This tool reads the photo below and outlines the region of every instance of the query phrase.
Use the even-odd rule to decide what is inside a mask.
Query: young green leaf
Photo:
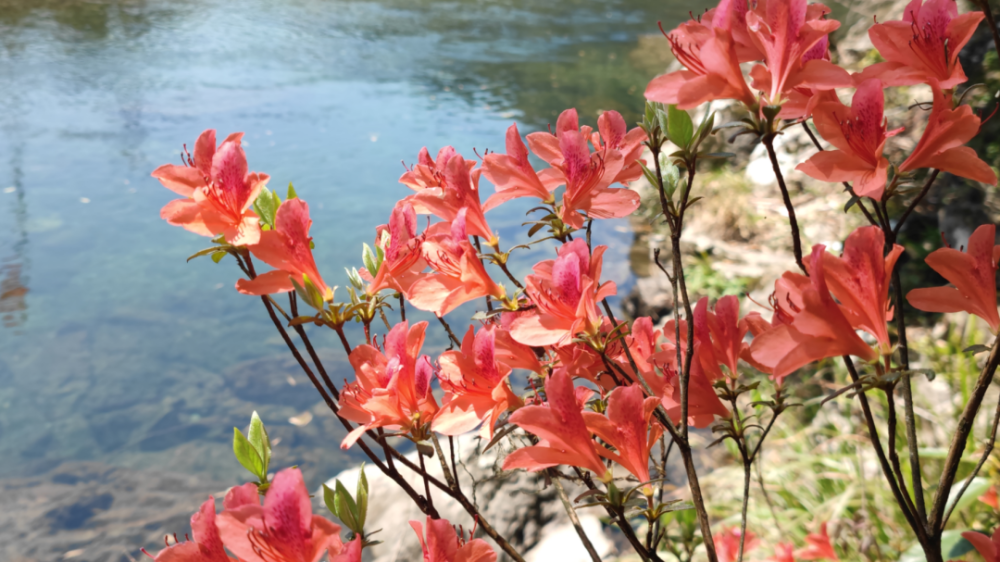
[[[337,509],[337,517],[350,529],[356,533],[360,534],[364,532],[359,524],[358,509],[354,500],[339,479],[335,484],[334,502]]]
[[[240,464],[260,480],[264,481],[266,477],[262,460],[260,456],[249,441],[238,428],[234,428],[233,450],[236,457]]]
[[[288,199],[293,199],[297,198],[297,194],[292,183],[290,182],[288,187],[287,198]]]
[[[677,146],[683,148],[687,148],[692,140],[694,132],[693,124],[689,114],[685,111],[677,109],[675,105],[668,105],[668,126],[667,130],[668,138]]]
[[[262,472],[266,475],[268,469],[271,456],[271,447],[269,437],[262,421],[255,410],[252,414],[249,430],[247,435],[247,439],[261,457],[263,468]]]
[[[212,253],[210,257],[214,263],[219,263],[229,252],[220,250]]]
[[[359,528],[363,529],[365,524],[368,504],[368,482],[364,470],[364,464],[362,463],[360,470],[360,474],[356,492],[357,508],[357,512]]]
[[[363,243],[363,252],[362,257],[364,266],[372,276],[377,275],[378,271],[375,254],[367,243]]]

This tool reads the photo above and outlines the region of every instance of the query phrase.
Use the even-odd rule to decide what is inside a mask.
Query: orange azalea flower
[[[502,469],[507,470],[518,468],[536,471],[563,464],[592,470],[603,482],[612,477],[597,451],[597,447],[585,422],[571,378],[562,371],[555,371],[545,382],[546,405],[524,406],[510,416],[510,422],[539,437],[539,445],[517,449],[505,458]]]
[[[416,323],[411,327],[404,321],[393,327],[383,340],[383,351],[372,345],[361,344],[351,352],[349,359],[355,371],[356,381],[342,389],[340,401],[340,416],[361,424],[342,441],[341,448],[348,449],[367,430],[379,427],[387,427],[407,432],[420,431],[432,420],[439,408],[429,388],[435,372],[427,355],[420,355],[427,325],[426,321]]]
[[[644,397],[643,390],[638,384],[616,388],[608,397],[606,416],[593,412],[582,412],[587,428],[607,444],[614,448],[616,453],[599,446],[597,450],[602,457],[618,463],[643,483],[650,481],[649,464],[649,453],[662,434],[663,428],[656,422],[651,421],[653,413],[659,404],[658,397]],[[653,488],[647,484],[644,488],[645,492],[651,494]]]
[[[812,116],[815,107],[821,103],[839,101],[837,95],[834,90],[826,88],[824,84],[799,83],[788,87],[784,93],[784,98],[778,117],[784,119],[806,119]],[[830,61],[829,44],[829,36],[824,36],[808,51],[802,57],[803,66],[815,65],[814,60]],[[765,90],[770,90],[770,83],[761,81],[760,87]]]
[[[447,393],[441,408],[435,417],[431,427],[433,431],[452,436],[464,434],[483,423],[480,435],[486,440],[492,439],[496,422],[503,412],[521,407],[524,401],[511,390],[508,379],[512,367],[501,362],[496,349],[496,328],[492,326],[483,327],[477,334],[471,325],[463,340],[460,350],[444,352],[439,359],[440,368],[438,376],[442,387]],[[526,353],[533,355],[529,348]]]
[[[217,525],[214,498],[210,496],[202,505],[199,511],[192,515],[190,519],[193,540],[176,543],[160,551],[154,558],[154,562],[237,562],[227,555]]]
[[[757,99],[747,85],[739,65],[743,61],[756,59],[739,56],[754,51],[747,47],[746,10],[745,3],[738,0],[726,0],[712,12],[712,18],[704,17],[701,22],[693,20],[680,25],[667,35],[673,53],[686,69],[655,77],[647,86],[645,97],[651,101],[676,105],[681,109],[692,109],[706,102],[721,99],[735,99],[752,108],[757,106]],[[745,38],[738,44],[736,38]]]
[[[556,127],[556,136],[546,132],[533,133],[527,136],[531,151],[550,164],[553,168],[543,173],[542,182],[550,191],[562,183],[566,186],[560,209],[560,218],[566,225],[579,229],[584,225],[584,213],[589,217],[598,219],[619,218],[629,215],[639,207],[639,193],[629,189],[608,187],[616,181],[627,181],[636,177],[628,168],[636,161],[626,161],[624,154],[607,143],[614,141],[627,150],[629,156],[637,158],[642,153],[627,145],[627,137],[618,138],[619,130],[610,126],[611,116],[604,122],[610,125],[602,149],[592,154],[587,141],[593,136],[591,127],[580,127],[576,110],[568,109],[560,114]]]
[[[822,19],[831,10],[820,4],[807,5],[807,0],[762,0],[746,16],[747,25],[764,55],[764,65],[757,65],[752,69],[753,87],[764,92],[764,98],[772,105],[780,105],[792,88],[807,88],[819,90],[829,90],[852,85],[851,77],[846,71],[827,60],[810,51],[841,25],[836,21]]]
[[[820,527],[820,533],[809,533],[805,538],[807,546],[795,552],[795,556],[803,560],[823,560],[840,561],[833,547],[829,536],[827,533],[827,523],[823,522]]]
[[[358,274],[370,284],[366,291],[373,295],[385,289],[392,289],[407,295],[412,284],[420,278],[428,263],[423,258],[421,248],[424,236],[417,236],[417,216],[412,206],[404,201],[399,203],[392,211],[388,225],[382,225],[377,228],[377,245],[383,249],[385,258],[374,277],[363,267]]]
[[[731,527],[717,534],[713,537],[718,557],[721,562],[736,562],[739,551],[739,546],[742,534],[740,528],[736,527]],[[748,553],[756,548],[759,542],[757,538],[753,533],[748,531],[744,543],[744,554]]]
[[[998,498],[997,487],[992,485],[985,493],[977,499],[987,505],[996,510],[1000,507],[1000,498]]]
[[[554,183],[545,185],[530,163],[528,151],[519,134],[516,124],[512,124],[508,129],[506,135],[506,154],[492,153],[485,155],[482,168],[484,175],[495,187],[496,193],[488,198],[483,207],[484,211],[488,211],[511,199],[523,197],[535,197],[548,202],[552,197],[551,192],[559,185]]]
[[[978,227],[969,238],[968,250],[964,252],[948,247],[935,250],[925,260],[928,265],[950,282],[953,286],[913,289],[907,295],[907,299],[914,308],[930,312],[955,312],[964,311],[984,319],[989,325],[993,334],[997,334],[1000,329],[1000,316],[997,311],[996,272],[1000,255],[1000,246],[995,246],[995,225],[989,224]]]
[[[1000,528],[996,528],[991,537],[978,532],[971,531],[962,533],[962,537],[969,541],[983,558],[985,562],[1000,562]]]
[[[526,293],[536,307],[514,319],[511,328],[511,335],[517,341],[528,346],[545,346],[566,343],[579,333],[596,334],[601,325],[602,317],[596,305],[599,301],[616,293],[616,286],[612,280],[599,285],[603,254],[608,247],[602,245],[595,248],[592,256],[584,239],[577,239],[559,247],[557,259],[542,261],[533,267],[534,274],[525,278]]]
[[[598,118],[598,132],[591,133],[591,144],[597,149],[606,152],[613,150],[622,154],[623,166],[621,170],[614,178],[612,182],[627,185],[643,175],[640,159],[645,148],[644,142],[647,138],[645,131],[640,127],[635,127],[629,131],[623,117],[616,111],[604,111]]]
[[[726,418],[730,417],[730,412],[718,397],[712,384],[712,380],[706,373],[703,365],[709,361],[702,359],[703,344],[696,343],[688,381],[688,415],[687,424],[699,428],[705,428],[712,424],[717,417]],[[666,367],[666,383],[663,388],[670,392],[661,396],[661,402],[671,420],[676,424],[682,423],[682,405],[679,374],[677,370]],[[664,353],[664,356],[673,356],[676,362],[676,352]]]
[[[444,519],[434,519],[428,516],[426,520],[427,532],[425,541],[423,527],[419,521],[410,520],[410,525],[417,534],[423,553],[423,562],[495,562],[497,558],[496,553],[488,543],[481,539],[466,540],[456,532],[451,523]]]
[[[873,25],[868,31],[872,43],[886,61],[869,66],[855,78],[859,81],[878,77],[888,86],[899,86],[938,81],[941,88],[949,89],[968,81],[959,61],[959,53],[972,36],[979,23],[984,17],[983,12],[972,12],[959,15],[956,0],[912,0],[904,10],[902,21],[890,21]]]
[[[317,289],[323,301],[332,301],[334,291],[324,283],[317,269],[310,247],[311,238],[309,232],[311,221],[307,203],[301,199],[293,198],[282,202],[276,213],[274,229],[262,232],[258,243],[250,246],[250,253],[276,269],[259,275],[253,280],[240,279],[235,286],[242,294],[260,295],[294,291],[293,279],[300,287],[306,287],[307,283]],[[309,294],[303,297],[313,306],[318,308],[322,306],[322,302],[313,302]]]
[[[219,532],[226,547],[243,562],[316,562],[328,552],[332,556],[339,554],[343,546],[339,536],[340,526],[319,515],[312,514],[312,504],[300,471],[296,468],[288,468],[280,471],[275,475],[261,505],[256,495],[240,494],[227,498],[225,509],[218,517]]]
[[[885,186],[889,164],[888,160],[882,155],[886,139],[899,133],[902,128],[887,132],[887,120],[883,117],[884,103],[883,83],[876,79],[864,81],[854,94],[851,107],[845,106],[838,101],[825,102],[818,105],[812,115],[818,132],[837,149],[820,151],[796,168],[813,178],[829,182],[852,181],[855,194],[880,200]]]
[[[201,235],[212,237],[222,234],[228,243],[235,245],[257,244],[260,233],[259,220],[250,208],[260,191],[270,178],[267,174],[248,172],[245,154],[241,146],[242,133],[230,134],[216,150],[215,141],[215,130],[208,129],[197,138],[193,157],[187,154],[185,167],[169,164],[158,167],[151,175],[168,188],[186,198],[169,202],[161,211],[161,217],[169,223]]]
[[[963,105],[953,109],[936,81],[932,79],[933,106],[926,129],[916,147],[911,154],[899,167],[902,172],[923,168],[934,168],[976,181],[992,185],[998,184],[996,175],[988,164],[981,160],[973,149],[963,145],[979,133],[981,122],[980,118],[974,114],[971,107]]]
[[[767,560],[767,562],[796,562],[794,555],[794,545],[790,543],[781,543],[776,545],[774,555]]]
[[[426,148],[421,150],[417,164],[400,178],[400,182],[415,190],[415,194],[406,198],[418,214],[429,214],[434,215],[446,221],[453,221],[462,209],[466,209],[469,234],[482,237],[488,241],[494,238],[485,218],[478,187],[481,170],[474,170],[475,161],[466,160],[449,146],[440,150],[436,161],[431,159]]]
[[[466,230],[466,209],[462,208],[451,223],[449,232],[441,232],[448,223],[439,223],[430,229],[422,245],[423,258],[436,273],[424,275],[411,284],[407,297],[416,308],[433,312],[440,317],[445,315],[463,303],[488,295],[501,299],[505,296],[503,288],[492,281],[478,256],[477,252],[469,242]]]
[[[355,538],[347,543],[343,548],[341,553],[331,558],[331,562],[362,562],[362,537],[359,535],[355,535]]]
[[[693,313],[696,327],[696,337],[706,347],[703,355],[711,363],[706,368],[710,372],[717,370],[719,365],[727,366],[729,377],[735,378],[739,375],[737,367],[740,354],[750,345],[743,341],[749,328],[745,322],[740,322],[739,313],[739,302],[737,297],[731,295],[720,298],[716,303],[714,311],[708,311],[708,298],[704,297],[698,301]]]
[[[881,354],[891,353],[891,344],[886,324],[894,316],[887,296],[895,263],[904,250],[902,246],[895,244],[889,253],[883,257],[884,235],[878,226],[860,227],[852,232],[845,241],[843,254],[839,258],[827,252],[822,256],[826,282],[832,294],[841,303],[841,310],[855,329],[862,329],[875,337],[879,344]]]
[[[661,397],[673,392],[666,377],[657,372],[657,366],[663,367],[664,363],[676,364],[676,356],[675,347],[669,351],[675,354],[672,359],[665,362],[661,357],[664,348],[660,341],[662,331],[653,329],[651,318],[647,317],[640,317],[634,321],[629,334],[624,339],[642,377],[650,387],[654,394]],[[632,372],[628,358],[623,351],[615,357],[616,361],[625,372]]]
[[[756,336],[751,344],[749,354],[753,361],[762,366],[779,385],[783,378],[804,365],[823,358],[847,355],[854,355],[870,362],[878,359],[879,355],[856,334],[853,327],[841,308],[831,296],[825,279],[824,258],[825,245],[815,245],[810,260],[809,271],[811,276],[807,278],[793,273],[786,273],[784,277],[799,279],[785,281],[800,290],[800,294],[790,291],[786,293],[787,308],[776,309],[775,315],[795,314],[787,324],[778,319],[772,320],[774,327]]]

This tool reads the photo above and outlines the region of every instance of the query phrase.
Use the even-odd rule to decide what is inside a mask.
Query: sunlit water
[[[358,459],[337,447],[342,434],[272,328],[259,301],[233,291],[238,270],[232,261],[184,260],[209,242],[159,220],[159,209],[174,196],[148,175],[158,164],[179,161],[179,151],[205,128],[244,132],[250,169],[271,174],[271,187],[283,190],[290,181],[311,205],[317,260],[329,283],[345,285],[344,267],[360,266],[360,251],[397,200],[410,192],[396,180],[423,145],[433,151],[449,143],[471,158],[475,149],[502,149],[505,127],[516,120],[524,132],[544,127],[564,108],[576,106],[591,124],[601,110],[618,109],[634,124],[646,82],[664,67],[665,40],[654,37],[658,18],[668,27],[700,7],[647,0],[349,1],[292,0],[75,2],[51,0],[0,0],[0,383],[0,476],[42,476],[65,462],[88,460],[119,467],[200,475],[215,482],[236,482],[241,474],[226,443],[256,408],[279,441],[274,455],[282,466],[299,464],[314,483]],[[595,240],[611,245],[605,275],[628,288],[627,251],[631,238],[625,221],[605,221],[595,228]],[[527,206],[515,204],[487,216],[506,247],[524,239],[519,226]],[[351,376],[336,340],[319,331],[315,338],[336,381]],[[514,267],[520,274],[552,252],[549,246],[519,254]],[[446,342],[438,326],[432,323],[428,352],[439,352]],[[287,420],[309,410],[316,416],[302,428]],[[475,310],[472,304],[453,315],[458,318]]]

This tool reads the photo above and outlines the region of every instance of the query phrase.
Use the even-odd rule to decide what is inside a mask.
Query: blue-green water
[[[342,435],[292,361],[258,301],[232,290],[238,271],[233,262],[184,261],[209,241],[161,222],[158,210],[174,196],[148,175],[158,164],[179,161],[179,151],[205,128],[244,132],[250,169],[271,174],[273,188],[292,183],[312,207],[317,261],[330,284],[345,284],[344,266],[360,266],[360,249],[408,189],[397,183],[404,161],[413,163],[420,148],[451,144],[471,158],[473,149],[502,149],[505,127],[517,120],[523,133],[553,121],[561,109],[574,106],[592,123],[600,110],[617,109],[634,124],[646,82],[665,66],[666,40],[655,39],[657,19],[669,27],[702,7],[647,0],[478,0],[286,0],[112,1],[0,0],[0,345],[0,477],[38,477],[66,462],[93,461],[112,467],[200,475],[208,481],[235,482],[240,473],[227,444],[233,425],[243,425],[257,408],[277,438],[276,463],[301,465],[314,481],[354,461],[336,448]],[[626,221],[604,221],[594,238],[612,246],[605,274],[627,288],[629,234]],[[487,217],[506,247],[516,242],[526,206],[514,204]],[[320,331],[315,338],[337,380],[351,376],[335,338]],[[523,272],[551,248],[520,255],[515,268]],[[317,417],[300,428],[287,419],[310,409]],[[442,349],[445,338],[432,324],[431,351]]]

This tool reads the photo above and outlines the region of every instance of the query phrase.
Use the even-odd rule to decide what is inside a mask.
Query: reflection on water
[[[420,148],[452,144],[466,155],[502,146],[505,128],[516,119],[524,132],[553,123],[559,110],[575,105],[592,125],[600,110],[615,109],[636,121],[646,81],[666,64],[666,40],[654,37],[658,18],[670,27],[697,6],[664,5],[663,1],[403,0],[0,0],[0,318],[0,475],[49,480],[61,491],[69,472],[138,475],[157,482],[167,474],[191,475],[224,486],[241,477],[227,445],[232,431],[258,409],[277,440],[275,458],[301,466],[312,482],[356,460],[336,447],[343,435],[253,301],[234,293],[235,264],[184,259],[208,242],[160,221],[157,211],[173,196],[148,175],[156,166],[170,161],[205,128],[244,132],[250,168],[271,174],[274,188],[291,182],[312,207],[317,260],[332,283],[344,285],[343,267],[359,265],[360,249],[407,190],[398,184],[401,160],[413,162]],[[31,556],[53,560],[75,548],[90,548],[86,533],[106,519],[94,515],[73,531],[44,517],[79,504],[101,514],[106,502],[82,495],[34,516],[25,511],[17,522],[60,535]],[[629,235],[623,221],[604,221],[594,234],[609,243],[607,276],[627,280]],[[155,518],[124,534],[111,546],[131,552],[183,524]],[[523,242],[523,207],[516,203],[489,216],[506,246]],[[316,342],[335,381],[353,376],[334,336],[317,331]],[[101,475],[112,500],[106,513],[139,501]],[[552,249],[537,247],[514,256],[513,267],[521,274]],[[432,325],[427,352],[436,354],[447,342]]]

